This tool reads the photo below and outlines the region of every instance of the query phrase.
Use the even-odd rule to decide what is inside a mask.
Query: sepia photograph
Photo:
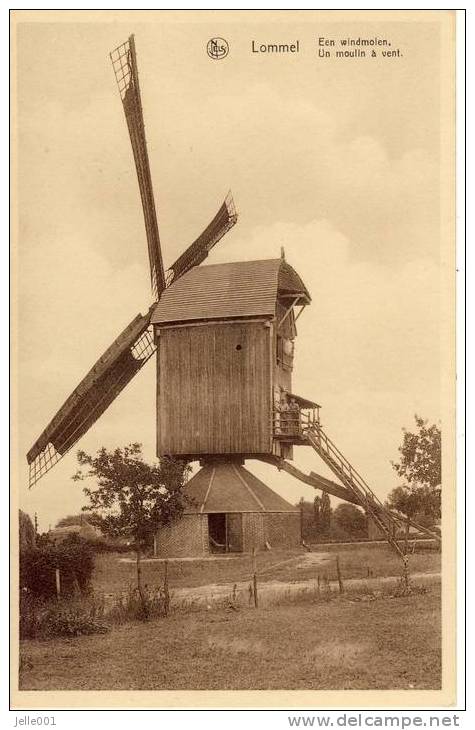
[[[15,707],[128,707],[449,706],[455,702],[456,595],[454,86],[455,20],[453,11],[36,11],[12,12],[12,371],[13,423],[11,524],[12,700]]]

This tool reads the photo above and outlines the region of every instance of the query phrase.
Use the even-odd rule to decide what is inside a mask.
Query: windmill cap
[[[252,261],[236,262],[195,267],[170,287],[164,291],[152,314],[151,323],[156,324],[198,320],[263,316],[274,317],[278,295],[295,296],[295,303],[301,305],[310,303],[310,295],[299,275],[285,260],[280,258]]]

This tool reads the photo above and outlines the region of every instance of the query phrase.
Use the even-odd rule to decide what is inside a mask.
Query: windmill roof
[[[94,526],[87,522],[84,522],[80,524],[69,525],[57,527],[49,530],[49,534],[54,537],[55,536],[74,534],[88,535],[90,537],[96,537],[102,534],[101,533],[100,529]]]
[[[81,525],[77,524],[78,525],[73,525],[57,527],[54,528],[49,531],[52,534],[70,534],[77,533],[81,531]]]
[[[282,498],[245,468],[235,463],[222,463],[211,465],[206,465],[189,480],[184,489],[184,493],[191,501],[185,509],[185,513],[264,512],[295,512],[299,510]]]
[[[152,314],[151,323],[162,324],[183,321],[261,316],[274,316],[277,296],[284,295],[299,297],[299,303],[309,303],[310,296],[300,277],[284,259],[269,259],[265,260],[238,262],[194,267],[164,291]]]

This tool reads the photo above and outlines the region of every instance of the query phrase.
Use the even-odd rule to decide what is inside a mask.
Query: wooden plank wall
[[[271,373],[272,369],[270,344],[271,328],[260,322],[220,323],[159,329],[158,407],[157,454],[218,454],[271,453]]]

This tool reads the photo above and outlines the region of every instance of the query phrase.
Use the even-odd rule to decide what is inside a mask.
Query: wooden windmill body
[[[106,350],[48,424],[27,454],[31,487],[77,443],[149,359],[157,352],[157,456],[169,455],[188,461],[199,461],[203,469],[186,486],[200,508],[189,511],[180,525],[157,539],[164,554],[224,550],[243,550],[266,545],[299,543],[298,511],[245,469],[245,459],[261,459],[314,487],[361,506],[396,550],[401,552],[394,537],[399,520],[385,509],[368,485],[322,430],[317,403],[293,394],[292,375],[297,318],[311,297],[299,275],[283,258],[201,266],[213,247],[236,222],[237,216],[230,193],[201,235],[164,271],[146,141],[133,35],[110,54],[129,131],[140,190],[149,255],[152,303],[147,314],[138,314]],[[289,463],[295,443],[311,446],[338,478],[339,484],[315,474],[306,475]],[[188,543],[191,523],[201,526]]]
[[[198,267],[192,270],[164,294],[156,306],[151,319],[158,348],[157,373],[157,455],[172,454],[183,459],[207,461],[231,457],[236,460],[257,455],[289,455],[289,446],[274,435],[274,416],[283,393],[291,393],[291,376],[293,364],[293,346],[296,333],[294,308],[308,305],[310,297],[300,277],[282,258]]]
[[[301,540],[299,510],[284,500],[243,467],[245,459],[272,457],[291,457],[292,443],[301,440],[298,417],[281,422],[280,406],[283,396],[290,399],[294,344],[296,334],[295,307],[300,312],[310,299],[307,289],[296,272],[282,258],[214,265],[193,269],[163,295],[154,310],[151,320],[157,345],[157,452],[159,456],[170,454],[188,461],[199,460],[203,467],[185,487],[190,504],[181,523],[161,530],[155,544],[158,555],[200,555],[209,552],[238,552],[268,546],[298,546]],[[305,401],[305,405],[316,408],[316,404]]]

